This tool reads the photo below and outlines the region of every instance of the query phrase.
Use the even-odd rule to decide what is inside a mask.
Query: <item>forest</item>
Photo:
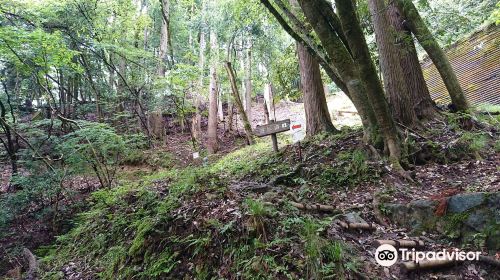
[[[0,0],[0,279],[491,279],[500,279],[500,1],[487,0]]]

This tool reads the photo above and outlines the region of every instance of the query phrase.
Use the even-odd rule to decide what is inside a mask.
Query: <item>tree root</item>
[[[304,165],[305,164],[301,163],[297,165],[296,165],[292,171],[288,173],[279,175],[273,178],[269,181],[269,185],[275,186],[282,183],[287,179],[297,174]]]

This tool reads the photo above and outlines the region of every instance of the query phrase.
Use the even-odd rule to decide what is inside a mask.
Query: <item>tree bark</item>
[[[347,87],[354,105],[360,115],[365,131],[365,140],[371,142],[376,141],[377,121],[375,114],[367,99],[366,90],[353,59],[345,46],[337,35],[337,31],[333,30],[322,12],[325,8],[323,4],[329,5],[328,2],[324,3],[319,3],[325,0],[316,1],[298,0],[307,19],[318,36],[334,67],[338,70],[340,77]]]
[[[227,124],[228,122],[227,130],[228,132],[232,131],[233,122],[233,118],[234,114],[233,115],[234,107],[232,100],[231,102],[231,97],[228,97],[228,119]]]
[[[437,111],[428,89],[423,73],[418,56],[412,35],[410,30],[405,27],[403,16],[392,0],[388,7],[387,14],[390,22],[395,31],[397,39],[397,45],[400,49],[400,64],[408,90],[409,90],[413,100],[413,108],[419,120],[428,120],[432,119],[437,115]]]
[[[211,154],[217,153],[218,149],[217,129],[218,123],[217,119],[218,103],[217,105],[218,95],[217,79],[216,68],[217,59],[216,55],[212,57],[210,72],[209,100],[208,130],[207,132],[208,136],[207,150]],[[215,33],[211,31],[210,38],[210,51],[212,55],[217,51],[217,42]]]
[[[159,52],[159,62],[157,70],[157,74],[162,77],[165,77],[166,65],[171,65],[170,58],[172,55],[171,37],[170,30],[170,0],[161,0],[161,11],[162,19],[160,39]]]
[[[421,45],[425,50],[436,67],[441,76],[446,87],[450,95],[453,104],[457,110],[464,111],[468,110],[470,106],[464,93],[460,85],[457,77],[447,57],[434,37],[420,16],[418,11],[411,0],[395,0],[396,5],[404,14],[406,18],[406,23]]]
[[[418,121],[413,105],[414,104],[403,75],[403,71],[401,67],[400,60],[402,56],[400,50],[395,46],[396,40],[395,33],[390,24],[387,17],[387,7],[383,0],[368,0],[368,4],[372,19],[376,36],[376,41],[385,89],[389,99],[394,118],[403,124],[409,127],[413,127]]]
[[[289,24],[285,19],[271,3],[267,0],[261,0],[261,2],[277,20],[287,33],[298,42],[302,42],[307,47],[309,52],[314,55],[327,74],[336,85],[350,98],[351,98],[350,94],[346,85],[341,79],[337,69],[332,64],[326,52],[322,47],[315,43],[315,40],[307,28],[297,18],[297,17],[290,12],[281,0],[274,0],[279,7],[286,18],[289,20]]]
[[[231,63],[226,61],[225,66],[231,86],[233,98],[235,103],[237,107],[242,120],[248,144],[250,145],[255,143],[254,142],[253,135],[251,125],[247,117],[241,100],[240,97],[234,72]]]
[[[383,137],[385,147],[389,153],[390,160],[394,163],[399,163],[401,153],[399,140],[394,120],[392,116],[384,94],[383,88],[377,75],[376,69],[371,58],[368,47],[366,43],[365,38],[359,23],[352,0],[335,0],[340,20],[350,46],[354,60],[358,66],[361,77],[361,81],[364,85],[367,92],[367,100],[371,105],[376,115],[376,119]]]
[[[203,86],[203,81],[205,70],[205,62],[206,36],[205,31],[206,33],[205,11],[206,13],[206,0],[201,0],[202,9],[201,13],[202,21],[200,29],[199,54],[199,67],[200,73],[197,92],[195,95],[195,113],[192,123],[193,135],[198,145],[201,145],[202,139],[202,134],[201,123],[202,119],[200,109],[201,111],[201,94]]]
[[[224,96],[221,86],[219,82],[218,87],[218,117],[220,122],[223,122],[224,120],[223,102],[223,94]]]
[[[208,128],[207,135],[208,133],[208,143],[207,148],[209,153],[213,154],[217,152],[218,150],[217,128],[218,124],[217,117],[217,95],[218,93],[217,84],[216,67],[211,65],[210,72],[210,84],[209,105]]]
[[[251,51],[252,45],[251,39],[247,39],[246,45],[247,49],[245,55],[245,77],[244,81],[245,85],[245,102],[246,108],[245,108],[248,120],[252,123],[252,70],[252,61],[251,57],[252,53]]]
[[[327,132],[332,133],[337,131],[333,125],[331,119],[328,109],[327,103],[318,62],[307,50],[303,44],[297,42],[297,49],[299,60],[301,83],[301,88],[303,93],[306,122],[306,136],[313,136],[322,132]]]
[[[6,114],[7,110],[5,106],[0,99],[0,125],[6,137],[6,142],[0,138],[0,141],[3,145],[8,155],[11,164],[12,174],[16,175],[18,171],[17,164],[17,147],[15,144],[14,138],[15,130],[13,133],[9,124],[7,124]],[[10,96],[6,85],[2,80],[2,84],[7,97],[7,103],[11,108],[11,113],[14,123],[15,121],[15,116],[14,116],[10,101]]]
[[[304,105],[306,121],[306,136],[313,136],[322,132],[332,133],[338,131],[337,130],[332,123],[326,99],[318,61],[308,50],[304,44],[296,41],[297,49],[301,81],[301,89],[303,93]],[[296,0],[290,0],[292,7],[296,9],[301,8]]]
[[[274,99],[273,95],[272,84],[268,82],[269,83],[265,83],[264,88],[264,98],[266,105],[268,113],[269,113],[270,119],[275,120],[275,116],[274,111],[275,111],[274,106]]]

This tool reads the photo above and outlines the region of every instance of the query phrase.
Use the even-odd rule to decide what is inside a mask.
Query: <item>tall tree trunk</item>
[[[158,65],[157,72],[158,76],[165,77],[166,65],[171,65],[172,51],[171,41],[170,26],[170,0],[161,0],[161,7],[162,21],[160,38],[159,55],[159,59],[160,61]]]
[[[411,0],[395,0],[396,5],[404,14],[407,20],[406,23],[421,45],[425,50],[436,67],[441,76],[446,87],[450,95],[453,104],[457,110],[464,111],[469,109],[469,104],[465,95],[460,85],[457,77],[447,57],[419,14],[418,11]]]
[[[6,137],[7,143],[4,141],[0,141],[3,145],[9,157],[11,165],[12,174],[15,175],[18,173],[17,158],[17,153],[18,145],[15,144],[15,130],[11,132],[11,126],[7,122],[6,114],[8,109],[0,99],[0,125]],[[2,84],[4,88],[4,91],[7,97],[7,104],[10,108],[11,116],[13,122],[17,122],[15,116],[13,112],[10,96],[6,83],[2,80]]]
[[[400,145],[395,123],[392,116],[384,94],[383,88],[377,75],[376,69],[371,59],[368,47],[366,43],[365,38],[359,23],[352,0],[336,0],[337,11],[345,34],[348,34],[347,38],[352,54],[360,72],[361,80],[367,92],[368,99],[376,115],[376,119],[384,139],[384,143],[389,153],[389,157],[393,163],[398,163],[401,155]],[[324,3],[327,1],[320,0]],[[322,5],[325,9],[325,4]]]
[[[193,133],[196,143],[200,145],[202,141],[202,137],[201,120],[202,122],[201,113],[201,104],[204,74],[205,74],[205,60],[206,38],[206,24],[205,20],[206,4],[206,0],[201,0],[202,9],[201,13],[202,21],[200,29],[199,44],[199,67],[200,73],[197,92],[195,95],[195,114],[193,118],[192,124],[193,124],[192,128],[194,129]]]
[[[248,144],[250,145],[254,144],[254,142],[252,130],[251,125],[247,117],[241,100],[240,97],[234,72],[231,63],[226,61],[225,66],[231,86],[233,98],[235,103],[237,107],[242,120]]]
[[[228,132],[232,131],[233,122],[234,112],[234,101],[233,103],[231,99],[233,97],[228,97],[228,117],[227,125],[228,123],[227,130]]]
[[[216,108],[218,108],[217,113],[218,111],[218,117],[220,122],[223,122],[224,120],[223,102],[223,98],[224,94],[220,82],[218,85],[218,104],[217,102],[218,107]]]
[[[306,122],[306,136],[313,136],[322,132],[336,132],[336,130],[332,123],[328,108],[320,71],[319,64],[315,58],[310,54],[305,46],[301,43],[297,42],[297,49],[299,60],[301,83],[301,88],[303,93]]]
[[[397,38],[397,44],[400,49],[400,63],[401,67],[407,87],[412,96],[413,102],[413,107],[419,120],[427,120],[432,119],[437,115],[437,111],[428,89],[423,73],[418,56],[412,35],[410,30],[405,27],[404,20],[401,13],[394,3],[394,1],[388,4],[387,14],[390,22],[395,31]]]
[[[207,148],[209,153],[213,154],[217,152],[218,150],[217,128],[218,124],[217,115],[217,91],[218,93],[217,84],[216,70],[215,66],[210,66],[210,84],[209,105],[208,128],[207,135],[208,133],[208,143]]]
[[[395,33],[390,24],[387,17],[387,7],[383,0],[368,0],[369,9],[371,14],[376,36],[376,42],[378,50],[380,63],[386,92],[388,95],[392,109],[393,115],[399,122],[412,128],[418,121],[413,105],[414,104],[404,78],[400,62],[401,52],[395,44],[396,40]]]
[[[304,105],[306,121],[306,136],[313,136],[319,133],[324,132],[332,133],[337,131],[335,127],[333,126],[328,108],[319,66],[318,60],[312,55],[304,44],[296,41],[297,49],[301,81],[301,89],[303,93]],[[293,8],[298,10],[300,7],[297,0],[291,0],[290,2]]]
[[[275,110],[274,105],[274,100],[272,88],[272,84],[268,82],[264,84],[264,98],[266,105],[270,118],[270,119],[275,120],[274,114]]]
[[[245,77],[244,81],[245,85],[245,100],[246,108],[245,108],[247,116],[250,122],[252,122],[252,67],[252,61],[251,57],[252,53],[251,51],[252,45],[251,39],[248,39],[246,43],[247,51],[246,49],[245,58]]]
[[[123,80],[122,79],[118,79],[117,87],[118,105],[118,112],[123,112],[125,108],[124,109],[125,103],[125,84]],[[118,69],[120,75],[125,78],[126,76],[126,62],[124,58],[120,58],[119,60],[119,64]]]
[[[218,127],[217,113],[218,109],[217,99],[219,90],[217,84],[216,68],[217,64],[217,42],[215,33],[211,31],[210,36],[210,50],[211,58],[210,75],[209,98],[209,104],[208,127],[208,143],[207,148],[209,153],[213,154],[218,151],[217,126]]]
[[[365,140],[372,142],[377,142],[378,135],[376,134],[378,125],[375,113],[367,100],[366,90],[360,78],[359,73],[354,64],[354,62],[346,47],[337,35],[336,31],[332,29],[325,16],[320,11],[325,8],[317,1],[298,0],[306,17],[318,36],[333,65],[338,71],[341,79],[346,85],[352,101],[357,110],[360,115],[365,131]],[[329,3],[322,3],[327,5],[331,7]]]

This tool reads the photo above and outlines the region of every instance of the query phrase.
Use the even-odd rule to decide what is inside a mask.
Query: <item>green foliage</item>
[[[267,206],[261,201],[260,200],[246,199],[245,202],[248,208],[249,214],[252,216],[261,218],[264,217],[269,216],[271,213]]]
[[[367,162],[367,158],[365,152],[358,149],[340,152],[335,159],[335,163],[331,166],[327,166],[322,169],[322,173],[316,179],[320,185],[330,187],[333,185],[338,187],[353,186],[363,181],[373,179],[377,177],[377,174],[373,174],[371,169]]]
[[[440,41],[441,45],[448,45],[455,42],[460,38],[465,36],[475,30],[484,23],[488,21],[490,17],[494,17],[494,11],[497,4],[497,0],[427,0],[423,1],[419,1],[419,11],[436,38]]]
[[[116,168],[126,147],[125,142],[121,136],[117,134],[110,126],[101,123],[79,122],[78,125],[79,129],[62,137],[62,142],[59,144],[58,149],[64,157],[65,161],[73,171],[79,171],[91,169],[99,179],[103,187],[110,187],[115,179]]]
[[[18,191],[10,193],[0,196],[0,229],[10,225],[8,224],[21,215],[28,217],[36,217],[41,220],[46,220],[47,217],[51,217],[54,213],[54,205],[50,205],[50,201],[56,196],[61,195],[71,195],[70,191],[66,190],[61,187],[61,181],[64,175],[60,172],[56,173],[46,172],[45,173],[27,176],[20,175],[13,177],[12,182],[18,189]]]
[[[476,157],[476,159],[481,159],[481,152],[486,148],[489,141],[489,137],[485,134],[480,132],[477,133],[473,132],[463,132],[461,136],[457,139],[455,144],[451,148],[451,153],[459,156],[461,155],[463,156],[472,155]]]
[[[227,155],[220,160],[213,164],[210,170],[213,173],[219,173],[225,177],[242,177],[245,175],[255,171],[259,165],[264,163],[268,160],[271,153],[271,148],[269,143],[259,142],[254,145],[245,147]]]

